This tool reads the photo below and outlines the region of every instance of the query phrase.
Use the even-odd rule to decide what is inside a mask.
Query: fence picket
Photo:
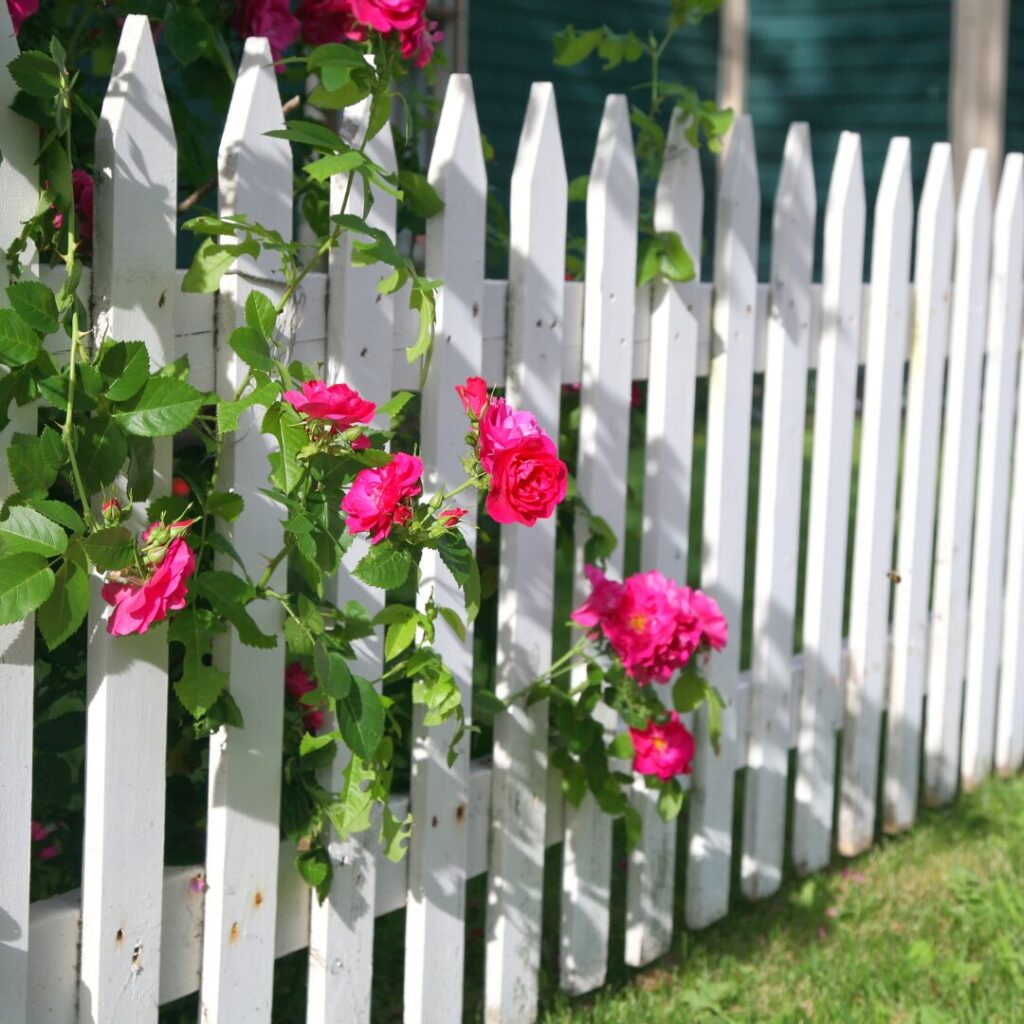
[[[874,834],[881,720],[886,676],[891,557],[894,525],[903,372],[910,321],[909,298],[910,256],[913,215],[909,139],[895,138],[890,143],[876,201],[872,243],[871,287],[853,562],[849,649],[838,844],[843,855],[857,854],[871,845]]]
[[[280,755],[282,741],[284,650],[281,640],[272,651],[243,646],[234,630],[218,639],[214,649],[217,665],[230,672],[230,692],[243,714],[244,728],[223,728],[211,738],[206,897],[201,998],[202,1020],[217,1024],[270,1022],[271,1008],[279,841]],[[284,124],[270,48],[264,38],[247,39],[218,154],[221,215],[243,214],[292,238],[292,159],[289,143],[263,134]],[[234,438],[225,445],[219,486],[236,491],[245,501],[245,513],[224,532],[246,566],[256,574],[282,543],[281,509],[260,490],[274,442],[260,431],[258,414],[251,409],[242,418]],[[238,261],[235,273],[224,276],[218,298],[218,391],[230,397],[247,377],[247,367],[227,345],[227,335],[238,322],[253,281],[272,291],[280,282],[275,254],[265,252],[256,260]],[[262,599],[246,607],[263,632],[281,636],[279,607]],[[277,568],[270,585],[284,586],[284,567]]]
[[[642,570],[657,569],[669,578],[685,584],[687,578],[698,335],[697,320],[687,307],[680,286],[667,281],[659,284],[652,294],[651,331],[646,414],[646,460],[643,505]],[[627,881],[625,962],[632,966],[643,966],[667,952],[671,945],[678,822],[663,822],[658,812],[656,796],[639,782],[634,789],[633,802],[643,818],[640,842],[629,854]],[[694,263],[695,277],[699,279],[703,204],[703,186],[698,153],[685,138],[685,121],[673,119],[666,142],[665,155],[655,197],[655,229],[678,232]],[[671,701],[671,689],[663,687],[658,690],[666,705]],[[691,716],[686,716],[687,726],[692,728]]]
[[[749,767],[746,779],[741,886],[746,897],[757,899],[773,894],[781,883],[786,811],[792,651],[795,623],[810,326],[810,287],[813,268],[816,201],[809,129],[804,122],[789,126],[773,216],[771,300],[766,343],[754,601],[754,637],[751,679],[752,698]]]
[[[34,668],[34,615],[21,622],[0,627],[0,841],[0,959],[0,990],[3,994],[5,1018],[16,1024],[25,1024],[28,1012],[29,887],[30,882]],[[9,109],[17,90],[6,66],[19,52],[6,4],[0,6],[0,137],[4,159],[0,163],[0,248],[6,250],[36,208],[38,169],[34,166],[38,147],[38,128]],[[12,406],[9,413],[11,421],[0,433],[0,500],[16,489],[8,471],[6,450],[14,433],[34,433],[36,426],[36,406]],[[9,283],[5,264],[0,260],[0,289]]]
[[[942,384],[948,340],[955,215],[951,145],[937,142],[932,148],[920,201],[916,240],[915,291],[915,323],[908,376],[903,474],[895,571],[900,579],[894,594],[892,662],[885,764],[884,827],[892,833],[909,828],[916,816],[923,707],[929,632],[929,603],[942,400]]]
[[[931,806],[946,803],[955,796],[959,774],[961,712],[966,654],[969,573],[982,363],[987,312],[992,215],[987,154],[980,148],[970,153],[958,204],[955,270],[945,402],[935,555],[925,732],[925,799]]]
[[[89,632],[81,971],[79,1014],[80,1021],[156,1021],[158,1011],[164,828],[167,683],[167,626],[154,627],[143,636],[111,637],[105,631],[107,607],[100,596],[100,582],[92,581]],[[145,340],[154,367],[173,360],[173,297],[175,278],[176,143],[147,17],[131,14],[125,21],[96,139],[97,188],[94,248],[95,342],[107,337]],[[157,496],[170,492],[171,439],[161,439],[154,443],[154,491]],[[140,502],[133,519],[136,529],[147,525]]]
[[[992,772],[995,743],[995,720],[1001,635],[1015,389],[1019,362],[1024,258],[1024,156],[1016,152],[1006,157],[995,208],[977,485],[962,742],[961,783],[966,790],[974,787]]]
[[[796,869],[805,875],[827,866],[831,854],[835,776],[836,724],[839,714],[844,676],[842,628],[858,359],[861,337],[862,281],[866,212],[860,136],[846,131],[840,137],[826,207],[824,230],[821,337],[817,363],[803,626],[804,683],[799,714],[793,836],[793,856]]]
[[[485,1020],[493,1024],[531,1024],[537,1016],[545,842],[548,704],[542,701],[529,708],[519,703],[494,720],[485,1000]],[[532,86],[511,185],[507,397],[514,406],[531,410],[544,430],[558,437],[563,319],[563,277],[567,206],[567,180],[553,87],[546,82]],[[553,621],[555,517],[527,529],[513,525],[502,530],[496,692],[503,701],[513,696],[551,663]]]
[[[445,281],[439,299],[434,343],[423,391],[421,434],[425,494],[456,485],[465,477],[461,462],[467,421],[453,387],[480,372],[482,360],[481,310],[483,297],[486,177],[472,85],[469,76],[455,73],[449,79],[428,177],[445,202],[445,210],[427,222],[427,274]],[[410,804],[417,824],[410,843],[405,972],[405,1021],[409,1024],[448,1024],[462,1020],[465,888],[467,845],[466,824],[469,795],[468,734],[459,742],[457,762],[449,768],[447,754],[455,724],[426,729],[421,706],[414,715]],[[438,622],[435,648],[450,669],[461,692],[467,724],[471,715],[472,628],[463,643],[446,622]],[[464,598],[436,552],[427,550],[421,562],[422,594],[433,588],[436,603],[461,610]],[[475,511],[471,506],[464,520],[469,537],[474,537]]]
[[[719,755],[711,747],[706,708],[696,715],[696,756],[689,809],[689,862],[687,874],[686,915],[689,927],[702,928],[726,914],[729,900],[733,802],[737,756],[737,736],[734,703],[739,664],[744,578],[746,516],[757,293],[757,263],[760,196],[752,122],[746,114],[735,121],[723,167],[717,207],[715,279],[720,284],[714,298],[712,351],[709,372],[703,538],[702,589],[717,600],[730,625],[730,645],[709,663],[707,677],[725,699]]]
[[[611,95],[606,99],[587,191],[587,237],[579,440],[577,475],[578,492],[594,514],[604,518],[617,538],[624,538],[634,315],[638,186],[628,107],[625,96]],[[564,991],[580,994],[604,983],[607,965],[611,858],[611,822],[588,793],[578,808],[566,803],[561,902],[560,985]],[[581,557],[587,528],[581,520],[577,525],[577,553],[574,581],[574,608],[581,603],[588,590]],[[623,571],[623,544],[619,543],[608,562],[611,573],[620,577]],[[615,715],[602,706],[594,714],[604,728],[615,726]]]
[[[330,897],[321,905],[311,893],[311,914],[307,1024],[366,1024],[370,1021],[376,876],[376,838],[366,831],[331,849],[334,873]],[[343,234],[341,242],[330,254],[327,321],[326,376],[330,383],[342,381],[379,405],[390,398],[392,389],[390,352],[394,343],[395,296],[378,294],[379,267],[356,267],[351,264],[351,238]],[[352,599],[361,602],[372,617],[384,606],[384,591],[365,585],[350,573],[369,548],[366,539],[356,536],[343,560],[344,568],[329,585],[331,599],[339,608]],[[379,627],[372,636],[355,642],[353,672],[375,680],[383,669],[383,633]],[[367,222],[395,238],[397,205],[394,196],[376,189]],[[391,172],[397,167],[392,133],[384,130],[366,144],[366,156]],[[354,140],[363,138],[369,121],[369,99],[347,112],[343,134]],[[331,179],[331,212],[340,213],[349,182],[346,174]],[[365,192],[362,177],[353,176],[347,210],[362,210]],[[338,756],[325,781],[332,791],[339,792],[347,757]]]

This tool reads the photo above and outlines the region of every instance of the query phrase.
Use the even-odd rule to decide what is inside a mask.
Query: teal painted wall
[[[1024,0],[1011,0],[1010,27],[1008,57],[1008,79],[1006,121],[1006,152],[1024,151]]]

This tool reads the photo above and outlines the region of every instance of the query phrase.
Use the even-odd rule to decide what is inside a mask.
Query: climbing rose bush
[[[391,461],[382,467],[362,470],[356,477],[340,506],[346,514],[346,525],[351,534],[368,533],[371,544],[377,544],[389,536],[393,527],[404,525],[412,519],[413,511],[410,500],[421,493],[422,461],[417,457],[398,452]]]

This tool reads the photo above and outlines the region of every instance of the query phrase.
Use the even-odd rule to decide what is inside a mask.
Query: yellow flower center
[[[636,614],[631,617],[629,621],[631,628],[637,631],[640,631],[644,629],[646,624],[646,617],[641,614]]]
[[[660,736],[653,739],[653,746],[656,751],[661,752],[665,750],[668,745],[666,740]]]

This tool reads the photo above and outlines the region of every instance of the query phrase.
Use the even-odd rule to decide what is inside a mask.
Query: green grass
[[[609,985],[592,999],[570,1001],[548,992],[542,1024],[584,1021],[600,1024],[671,1024],[678,1022],[726,1021],[732,1024],[818,1022],[907,1024],[1002,1023],[1024,1021],[1024,783],[994,779],[947,810],[924,813],[915,831],[897,839],[885,839],[864,857],[807,880],[791,879],[777,896],[757,905],[738,901],[727,919],[706,931],[678,935],[674,952],[644,972],[613,967]]]

